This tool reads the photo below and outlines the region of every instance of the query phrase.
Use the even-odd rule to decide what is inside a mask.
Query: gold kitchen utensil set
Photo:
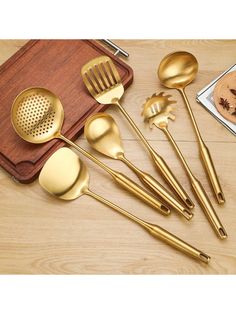
[[[215,194],[217,200],[219,204],[223,204],[225,202],[225,198],[221,187],[219,181],[210,153],[208,149],[201,136],[199,129],[189,102],[185,92],[185,87],[191,83],[195,79],[198,69],[198,63],[195,57],[191,53],[181,51],[179,52],[172,53],[163,58],[159,66],[158,71],[158,76],[161,82],[165,87],[173,89],[177,89],[181,94],[183,98],[190,116],[197,138],[199,146],[199,152],[206,170]]]
[[[193,213],[174,198],[155,178],[139,169],[125,157],[120,134],[118,127],[113,118],[109,115],[105,113],[100,113],[93,115],[87,119],[84,130],[85,136],[90,145],[96,150],[101,153],[105,155],[114,159],[117,159],[123,162],[132,170],[133,170],[138,177],[141,181],[143,183],[154,192],[172,208],[189,220],[193,217]]]
[[[205,214],[212,225],[215,231],[220,238],[226,238],[227,236],[226,232],[215,211],[202,185],[198,179],[194,176],[190,168],[184,158],[180,150],[171,134],[168,129],[168,120],[170,119],[174,121],[175,117],[172,112],[173,111],[172,104],[177,102],[169,99],[171,95],[165,96],[163,92],[159,94],[155,94],[151,97],[147,99],[144,105],[143,112],[144,119],[149,122],[151,128],[153,124],[158,128],[163,131],[173,146],[184,167],[189,179],[194,192]]]
[[[48,90],[44,88],[29,88],[19,94],[14,101],[11,114],[12,124],[17,134],[26,141],[36,144],[44,143],[56,138],[64,141],[95,163],[108,173],[109,173],[116,182],[128,191],[132,193],[157,210],[164,215],[170,214],[170,209],[159,201],[153,196],[126,176],[110,168],[88,152],[62,135],[61,130],[64,119],[64,112],[63,107],[58,97]]]
[[[112,169],[90,153],[61,134],[64,117],[64,110],[59,98],[49,90],[39,87],[29,88],[21,92],[14,100],[11,113],[12,124],[16,132],[21,138],[30,143],[39,144],[55,139],[59,139],[65,142],[103,169],[121,186],[164,215],[169,215],[171,210],[174,209],[189,221],[193,216],[192,211],[194,204],[163,159],[153,148],[149,143],[126,111],[119,102],[124,92],[124,88],[119,74],[111,59],[107,56],[101,56],[90,61],[82,67],[81,74],[84,82],[88,90],[98,103],[105,105],[113,104],[117,106],[145,146],[162,176],[180,199],[182,203],[178,200],[151,175],[141,170],[125,157],[118,126],[110,115],[101,113],[89,117],[85,125],[85,136],[92,148],[107,156],[124,162],[138,177],[143,184],[152,191],[152,194],[123,174]],[[89,177],[86,167],[75,153],[67,147],[58,150],[47,160],[39,176],[39,183],[47,191],[60,199],[73,200],[84,194],[88,195],[109,206],[118,212],[137,223],[154,236],[185,253],[202,261],[208,263],[210,259],[208,255],[200,251],[158,226],[143,220],[96,194],[88,189]],[[223,203],[225,199],[209,152],[202,139],[184,90],[187,85],[191,83],[197,73],[198,65],[194,56],[185,52],[179,52],[167,56],[162,61],[158,70],[158,75],[163,85],[169,88],[174,88],[179,90],[183,97],[190,115],[198,139],[200,152],[212,185],[219,203]],[[195,178],[176,143],[168,130],[168,119],[174,120],[171,104],[175,103],[162,93],[148,98],[144,106],[143,111],[144,119],[149,121],[150,125],[154,124],[164,132],[172,144],[181,160],[200,204],[218,236],[222,239],[228,237],[200,182]]]
[[[46,162],[39,176],[39,182],[42,188],[54,196],[64,200],[73,200],[83,195],[87,195],[92,197],[102,203],[108,206],[124,216],[137,223],[153,236],[165,242],[175,248],[205,263],[210,262],[210,257],[182,240],[159,226],[145,221],[130,213],[93,192],[89,188],[89,174],[86,167],[76,154],[68,148],[61,148],[54,153]]]
[[[87,88],[91,95],[95,98],[97,102],[101,104],[106,105],[112,104],[117,106],[145,146],[149,152],[156,165],[158,169],[169,184],[171,188],[173,188],[177,194],[182,200],[188,208],[192,209],[194,205],[190,198],[185,191],[167,165],[163,158],[155,152],[144,136],[126,111],[121,105],[119,101],[124,93],[124,88],[122,84],[120,76],[116,68],[111,59],[107,56],[101,56],[90,61],[82,67],[81,74],[84,82]]]

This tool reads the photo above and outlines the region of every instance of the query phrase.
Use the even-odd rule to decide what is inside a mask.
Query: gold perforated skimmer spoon
[[[189,255],[205,263],[210,262],[210,257],[206,254],[190,245],[157,225],[145,221],[132,214],[95,193],[89,189],[89,174],[85,165],[73,151],[68,148],[62,148],[58,150],[48,159],[40,173],[39,180],[41,187],[49,193],[56,197],[67,201],[76,199],[83,195],[87,195],[92,197],[102,203],[108,206],[124,216],[135,222],[147,231],[153,236],[184,253]]]
[[[152,97],[148,98],[145,103],[143,109],[143,115],[146,121],[148,120],[150,126],[154,125],[163,131],[173,146],[184,167],[189,179],[194,192],[204,212],[214,229],[218,236],[222,239],[226,238],[227,234],[214,209],[204,189],[199,180],[194,176],[175,141],[168,129],[168,120],[170,119],[174,121],[175,117],[172,112],[172,104],[177,102],[175,101],[169,100],[170,95],[165,96],[164,93],[157,94],[152,95]]]
[[[124,188],[164,215],[170,215],[170,209],[145,190],[123,174],[112,169],[103,163],[81,147],[71,141],[61,134],[61,130],[64,119],[64,110],[59,98],[50,91],[44,88],[34,87],[25,90],[18,95],[14,101],[12,107],[11,118],[12,124],[17,134],[23,139],[31,143],[37,144],[44,143],[56,138],[62,140],[70,145],[110,174],[115,181]]]
[[[164,86],[168,88],[177,89],[182,96],[190,116],[194,130],[198,140],[200,156],[204,165],[212,186],[217,200],[219,204],[223,204],[225,202],[225,198],[215,169],[213,161],[211,157],[210,152],[203,140],[200,133],[199,129],[189,102],[185,92],[185,87],[191,83],[195,79],[198,69],[198,63],[195,57],[190,53],[183,51],[179,51],[170,54],[164,57],[161,62],[158,69],[158,76],[161,82]]]
[[[119,101],[122,96],[124,92],[124,88],[119,74],[114,64],[111,59],[107,56],[100,56],[100,57],[93,59],[83,66],[81,72],[82,77],[85,84],[87,88],[91,95],[95,98],[98,103],[105,105],[112,104],[118,106],[118,107],[149,152],[159,171],[165,179],[170,186],[182,200],[189,209],[195,207],[191,200],[170,169],[162,157],[156,153],[127,112],[121,105]]]
[[[114,159],[117,159],[125,163],[138,177],[144,184],[158,195],[158,196],[179,213],[189,220],[193,217],[193,213],[179,202],[153,177],[149,174],[139,169],[125,157],[124,153],[124,149],[121,140],[119,129],[114,119],[109,115],[105,113],[98,113],[91,116],[87,119],[85,124],[84,131],[86,138],[90,145],[96,150],[105,155]]]

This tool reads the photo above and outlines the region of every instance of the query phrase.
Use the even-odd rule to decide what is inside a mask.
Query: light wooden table
[[[156,75],[157,66],[164,55],[176,50],[185,50],[194,54],[199,61],[200,69],[196,81],[186,89],[203,136],[212,154],[227,201],[224,207],[217,206],[199,158],[196,140],[185,107],[177,91],[169,91],[178,101],[176,112],[176,122],[170,124],[170,128],[192,169],[204,186],[212,201],[229,235],[228,239],[223,241],[216,237],[201,209],[196,203],[194,219],[189,223],[174,213],[168,218],[162,216],[124,191],[111,181],[109,176],[89,161],[83,159],[89,167],[91,178],[91,189],[139,216],[160,225],[209,254],[212,258],[210,265],[203,265],[153,238],[135,224],[86,196],[76,201],[66,203],[52,198],[41,189],[37,181],[28,185],[16,184],[1,168],[0,178],[0,273],[9,274],[223,274],[236,273],[236,142],[236,138],[205,111],[195,100],[195,94],[219,74],[235,62],[236,41],[190,41],[118,40],[114,41],[130,53],[129,63],[134,70],[134,82],[123,97],[123,104],[150,142],[166,160],[188,192],[192,194],[187,178],[181,165],[163,134],[156,129],[151,131],[144,124],[140,115],[142,105],[146,97],[157,91],[166,90],[161,87]],[[127,157],[137,165],[151,173],[163,182],[150,161],[146,151],[114,106],[107,110],[116,120],[121,130]],[[0,62],[1,64],[24,44],[22,39],[12,41],[0,41]],[[135,176],[118,161],[99,156],[99,158],[116,169],[122,170],[136,180]],[[89,148],[83,136],[78,141],[83,147]]]

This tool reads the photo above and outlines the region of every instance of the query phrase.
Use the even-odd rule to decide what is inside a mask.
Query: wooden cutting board
[[[15,97],[23,90],[29,87],[35,86],[44,87],[50,90],[59,97],[63,105],[65,113],[65,119],[62,132],[65,136],[72,140],[76,139],[78,135],[82,132],[85,121],[88,116],[99,111],[105,110],[108,107],[100,105],[91,97],[83,83],[80,73],[81,67],[89,60],[100,55],[107,55],[112,58],[121,76],[125,88],[129,86],[133,79],[133,70],[117,57],[113,55],[106,49],[95,41],[91,40],[31,40],[9,59],[0,66],[0,165],[14,178],[23,183],[28,183],[34,181],[43,165],[50,155],[65,144],[58,140],[54,140],[47,143],[38,145],[25,142],[14,131],[11,124],[11,107]]]

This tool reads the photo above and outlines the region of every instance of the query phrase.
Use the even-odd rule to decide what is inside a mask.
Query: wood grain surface
[[[174,213],[168,218],[162,216],[124,191],[111,181],[110,177],[99,168],[83,157],[90,170],[91,189],[146,220],[159,224],[193,245],[209,254],[212,258],[209,265],[204,265],[196,261],[153,238],[138,226],[105,206],[86,196],[72,202],[59,201],[46,194],[40,187],[37,181],[28,185],[16,184],[1,168],[0,178],[0,273],[5,274],[236,274],[236,175],[236,138],[204,110],[195,100],[196,93],[228,67],[235,63],[236,41],[164,40],[159,41],[147,40],[116,40],[115,42],[130,53],[128,64],[134,69],[134,83],[125,93],[122,103],[153,146],[166,160],[188,192],[192,194],[187,178],[181,165],[170,145],[162,133],[156,129],[150,130],[144,124],[140,115],[142,105],[146,97],[157,91],[166,90],[161,87],[156,75],[157,66],[164,55],[176,50],[186,50],[194,54],[199,62],[199,73],[195,82],[186,89],[204,139],[212,154],[227,201],[223,207],[217,206],[198,155],[197,144],[186,109],[177,91],[169,91],[178,101],[176,112],[176,121],[170,124],[170,130],[177,141],[193,171],[202,183],[210,197],[228,233],[228,240],[220,240],[215,235],[198,204],[194,207],[195,217],[191,222],[187,222]],[[162,182],[150,160],[147,153],[117,109],[113,107],[107,110],[116,120],[120,128],[127,157],[141,168],[152,174]],[[0,41],[0,62],[3,62],[26,42],[23,40]],[[118,161],[100,156],[98,157],[116,169],[124,172],[138,182],[134,174]],[[84,149],[89,147],[82,135],[77,141]]]
[[[76,139],[82,133],[84,124],[88,116],[101,110],[105,110],[108,106],[103,106],[97,103],[90,95],[85,87],[80,75],[81,67],[91,59],[108,53],[116,65],[125,87],[131,84],[132,80],[132,69],[120,60],[119,58],[115,57],[94,40],[31,40],[9,59],[0,68],[0,114],[1,118],[0,131],[0,165],[16,179],[22,183],[28,183],[33,181],[37,176],[43,165],[50,155],[59,148],[65,145],[61,140],[56,140],[50,141],[41,145],[34,145],[21,139],[12,128],[11,119],[11,107],[14,100],[19,93],[28,88],[34,86],[44,87],[57,95],[62,103],[65,117],[61,133],[71,140]]]

